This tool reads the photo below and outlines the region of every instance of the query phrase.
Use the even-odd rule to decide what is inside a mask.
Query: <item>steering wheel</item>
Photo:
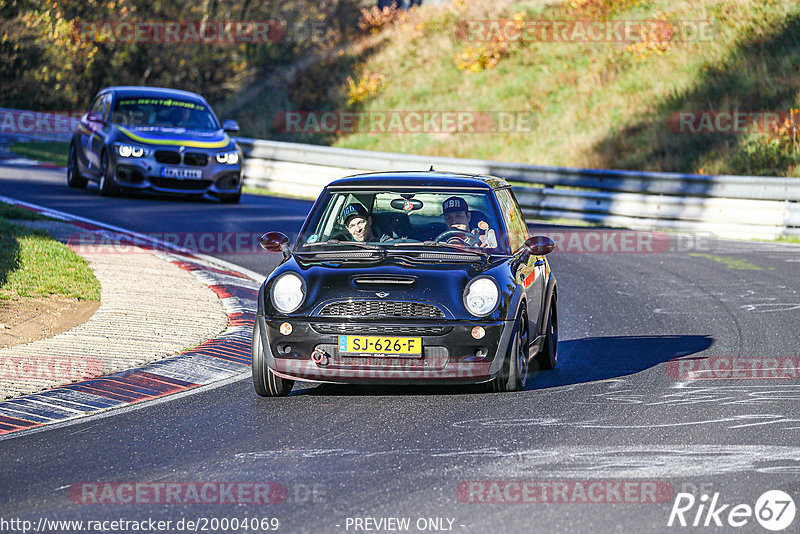
[[[467,245],[476,246],[481,246],[480,238],[469,232],[460,230],[447,230],[438,235],[433,241],[448,241],[452,238],[457,238],[463,240]]]

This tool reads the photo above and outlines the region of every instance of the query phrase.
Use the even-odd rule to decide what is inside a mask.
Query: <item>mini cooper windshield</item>
[[[508,243],[489,192],[449,190],[416,192],[412,191],[374,191],[355,190],[351,191],[333,191],[322,198],[300,237],[299,251],[307,252],[326,244],[363,247],[368,244],[397,247],[422,246],[459,247],[491,253],[508,254]]]
[[[136,98],[122,98],[117,103],[113,115],[114,123],[123,126],[138,128],[178,128],[186,130],[212,131],[220,129],[220,125],[208,108],[201,104],[169,98],[138,97]]]

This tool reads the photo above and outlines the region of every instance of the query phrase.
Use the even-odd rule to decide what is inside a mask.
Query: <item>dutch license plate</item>
[[[166,178],[189,179],[203,179],[202,169],[197,169],[177,168],[171,167],[163,167],[161,170],[161,176]]]
[[[338,337],[338,350],[341,355],[391,356],[410,357],[422,357],[422,338],[416,337],[401,337],[357,336],[343,335]]]

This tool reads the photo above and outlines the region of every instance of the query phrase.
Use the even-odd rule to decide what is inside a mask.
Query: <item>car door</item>
[[[95,98],[88,112],[81,117],[78,128],[78,146],[76,146],[76,151],[79,163],[80,170],[94,176],[96,163],[91,156],[92,152],[92,139],[96,128],[96,124],[88,120],[89,113],[96,112],[102,112],[103,95],[101,94]]]
[[[99,107],[98,111],[102,114],[103,122],[90,122],[92,129],[92,135],[89,141],[89,158],[92,163],[96,174],[99,172],[101,155],[106,143],[107,136],[111,126],[111,109],[112,93],[105,93],[100,98]]]
[[[523,246],[529,235],[526,222],[519,206],[510,188],[497,190],[497,196],[507,230],[510,248],[515,256],[514,266],[515,270],[514,276],[516,281],[523,286],[526,296],[529,327],[529,331],[533,339],[538,331],[537,326],[540,316],[544,291],[544,257],[531,255]]]

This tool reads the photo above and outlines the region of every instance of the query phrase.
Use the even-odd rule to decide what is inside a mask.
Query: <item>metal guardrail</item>
[[[701,175],[550,167],[472,159],[445,158],[337,148],[242,138],[237,138],[245,154],[245,183],[249,186],[263,188],[273,192],[315,198],[326,184],[339,177],[362,172],[409,170],[427,170],[432,164],[437,170],[494,175],[515,183],[516,195],[526,217],[542,219],[567,219],[640,229],[658,229],[711,232],[722,237],[749,238],[773,238],[783,235],[800,235],[800,178]]]
[[[364,172],[408,170],[427,170],[432,165],[438,170],[499,176],[515,184],[516,195],[527,217],[541,219],[566,219],[639,229],[660,229],[710,232],[725,237],[748,238],[773,238],[783,235],[800,235],[800,178],[701,175],[552,167],[484,160],[435,157],[349,149],[242,138],[236,138],[245,153],[244,172],[246,185],[265,189],[276,193],[315,198],[326,184],[338,177]],[[0,131],[5,141],[68,141],[77,117],[46,113],[0,108]],[[13,132],[2,131],[9,123],[15,127]]]
[[[77,126],[79,119],[74,115],[50,112],[41,112],[4,108],[0,108],[0,134],[7,142],[69,142],[72,133]]]

